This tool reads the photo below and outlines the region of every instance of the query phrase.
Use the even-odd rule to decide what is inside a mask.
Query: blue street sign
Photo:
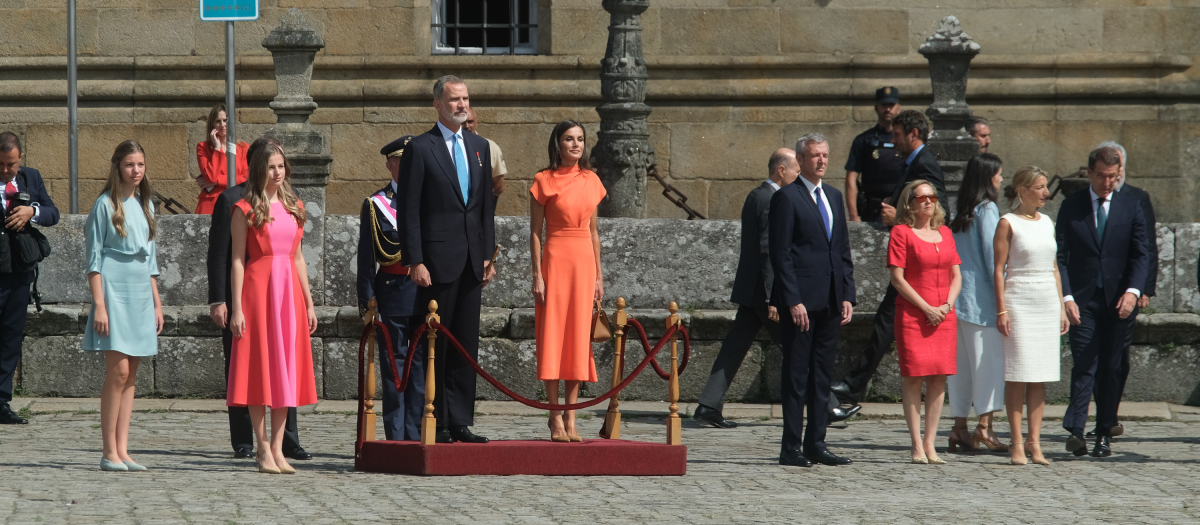
[[[259,16],[259,0],[199,0],[201,21],[242,21],[257,20]]]

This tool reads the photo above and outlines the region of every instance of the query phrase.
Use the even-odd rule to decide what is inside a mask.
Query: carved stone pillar
[[[646,214],[645,194],[648,168],[657,162],[649,139],[647,119],[652,109],[644,103],[648,74],[642,50],[640,16],[649,6],[649,0],[603,0],[603,7],[611,14],[606,55],[602,62],[601,78],[603,102],[597,109],[601,122],[597,144],[592,150],[591,160],[607,191],[607,196],[599,206],[599,215],[607,217],[645,218]]]
[[[928,59],[934,100],[925,113],[931,119],[932,129],[927,144],[938,159],[945,175],[946,188],[952,201],[956,199],[967,161],[974,155],[979,153],[978,142],[965,131],[965,123],[973,116],[965,99],[970,62],[980,51],[980,46],[963,32],[958,19],[952,15],[941,20],[937,29],[920,47],[918,51]],[[950,202],[948,210],[954,210],[954,205]]]
[[[273,137],[281,143],[293,170],[291,183],[303,202],[309,218],[306,224],[303,246],[314,304],[324,304],[323,271],[323,226],[326,203],[326,187],[330,180],[332,157],[328,139],[309,123],[309,117],[318,106],[309,94],[315,54],[326,45],[324,40],[308,23],[299,9],[291,8],[283,17],[279,26],[269,33],[261,44],[273,54],[278,94],[269,105],[276,115],[277,123],[265,132],[264,136]]]

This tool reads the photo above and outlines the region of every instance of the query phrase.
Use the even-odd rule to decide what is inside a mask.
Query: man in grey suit
[[[735,428],[737,423],[725,419],[722,412],[725,394],[759,331],[765,327],[770,337],[777,345],[781,345],[781,334],[777,309],[768,304],[773,281],[773,275],[768,253],[768,216],[771,197],[779,189],[795,181],[801,172],[794,149],[782,148],[773,152],[768,164],[769,179],[748,193],[741,215],[741,246],[738,267],[730,301],[738,305],[733,327],[726,336],[692,418],[717,428]],[[849,418],[862,407],[842,409],[831,395],[830,420],[835,422]]]

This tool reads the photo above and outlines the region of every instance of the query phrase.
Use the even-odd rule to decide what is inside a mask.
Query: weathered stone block
[[[1103,10],[1073,7],[1046,9],[1025,8],[1019,9],[963,9],[953,14],[961,20],[961,25],[972,38],[986,49],[1003,49],[1012,54],[1043,54],[1094,53],[1102,51],[1102,32],[1096,29],[1103,27]],[[940,19],[948,14],[944,8],[909,9],[910,47],[915,50],[931,34]]]
[[[499,308],[485,307],[481,309],[480,320],[480,332],[479,336],[485,338],[504,337],[508,335],[508,327],[511,314],[510,310]]]
[[[158,393],[168,396],[195,396],[215,398],[225,397],[227,388],[225,375],[222,343],[220,337],[159,337],[159,352],[154,361],[155,388]]]
[[[86,222],[86,216],[62,213],[58,224],[52,227],[39,228],[51,244],[51,255],[39,265],[39,279],[38,286],[45,303],[91,303],[91,297],[85,274],[86,266],[84,226]]]
[[[59,9],[5,9],[5,16],[0,18],[0,47],[9,50],[6,54],[10,56],[39,56],[50,55],[65,56],[67,52],[67,41],[65,37],[68,23],[64,8]],[[97,9],[78,9],[76,14],[77,48],[78,55],[91,55],[97,53]],[[47,4],[35,3],[36,7],[47,7]]]
[[[1170,225],[1159,222],[1156,226],[1156,236],[1157,256],[1159,260],[1158,273],[1156,277],[1156,295],[1151,298],[1150,307],[1159,312],[1169,312],[1174,310],[1175,260],[1175,234]]]
[[[181,9],[105,9],[99,11],[99,25],[106,29],[99,32],[99,41],[98,52],[104,55],[115,56],[166,55],[190,55],[194,50],[194,26],[201,23],[193,10]]]
[[[763,180],[737,180],[735,181],[712,181],[708,183],[709,189],[709,197],[707,218],[713,220],[723,220],[740,221],[742,209],[745,203],[745,199],[749,192],[762,184]],[[670,218],[678,218],[678,213]],[[766,180],[765,174],[761,179]],[[740,194],[741,198],[737,198]]]
[[[325,299],[324,304],[334,306],[357,305],[357,281],[358,273],[357,256],[359,236],[359,218],[357,214],[351,215],[328,215],[325,222],[324,243],[324,289]]]
[[[1196,404],[1200,402],[1200,392],[1195,388],[1200,379],[1200,351],[1193,345],[1166,344],[1146,346],[1136,345],[1130,349],[1130,375],[1127,382],[1124,400],[1131,401],[1164,401],[1176,403]]]
[[[1145,340],[1144,344],[1159,345],[1171,344],[1178,345],[1186,345],[1200,342],[1200,316],[1188,313],[1162,313],[1150,315],[1138,315],[1139,326],[1144,321],[1148,331],[1148,336]]]
[[[677,123],[671,125],[671,150],[673,154],[670,176],[677,180],[696,179],[719,180],[741,179],[758,181],[765,180],[767,173],[766,162],[774,148],[789,146],[788,138],[783,135],[783,126],[778,123],[723,123],[710,124]]]
[[[899,9],[836,9],[825,7],[782,9],[780,15],[781,32],[787,36],[780,39],[783,53],[821,53],[906,54],[909,50],[908,28],[909,24],[907,11]],[[862,28],[871,28],[871,38],[863,38]]]
[[[358,397],[358,392],[359,340],[353,339],[330,338],[322,341],[321,361],[317,361],[314,354],[314,361],[323,364],[321,368],[323,372],[321,382],[324,399],[354,399]],[[382,391],[381,374],[376,373],[376,399]],[[377,353],[376,364],[380,360]]]
[[[780,39],[780,22],[774,10],[737,8],[731,9],[678,8],[660,11],[661,25],[661,35],[660,53],[672,55],[774,55],[779,53]]]
[[[1102,45],[1105,52],[1117,53],[1126,52],[1143,52],[1152,53],[1161,52],[1164,46],[1163,40],[1166,14],[1162,9],[1110,9],[1105,11],[1103,21],[1103,40]]]
[[[598,5],[583,9],[565,8],[555,8],[551,10],[552,49],[554,55],[567,55],[572,54],[596,56],[604,56],[608,33],[608,24],[610,15]]]
[[[308,10],[313,26],[318,28],[318,20],[323,21],[323,28],[318,29],[323,35],[327,44],[324,53],[328,55],[361,55],[370,54],[377,49],[387,49],[394,50],[394,54],[407,55],[419,53],[410,37],[410,32],[396,29],[412,26],[414,13],[412,9],[392,8],[394,9],[344,9]]]
[[[306,269],[310,287],[310,291],[314,304],[319,306],[325,304],[324,280],[324,247],[325,243],[324,232],[325,215],[324,206],[324,189],[313,187],[300,187],[296,189],[298,196],[303,202],[308,219],[305,223],[301,249],[306,263]]]
[[[82,350],[82,335],[70,336],[52,336],[26,339],[23,350],[21,387],[32,395],[40,397],[98,397],[106,374],[103,352]],[[154,358],[142,358],[136,380],[136,387],[139,394],[144,395],[154,390]]]
[[[1190,313],[1200,310],[1200,290],[1197,283],[1197,264],[1200,257],[1200,224],[1193,223],[1189,224],[1176,224],[1174,230],[1175,235],[1174,296],[1174,313]]]
[[[535,343],[531,340],[514,341],[509,339],[491,338],[481,338],[479,346],[479,364],[490,374],[511,390],[525,397],[536,400],[544,393],[544,386],[537,376]],[[510,398],[493,387],[483,377],[477,377],[477,397],[492,400],[507,400]]]
[[[338,323],[339,307],[329,306],[317,306],[315,309],[317,320],[317,326],[316,331],[312,335],[313,338],[334,337],[339,337],[339,325]],[[297,329],[303,330],[307,328],[304,322],[301,322]]]
[[[198,305],[207,304],[208,281],[207,270],[208,236],[212,217],[204,215],[159,215],[158,217],[158,231],[156,239],[158,264],[160,273],[159,280],[159,292],[163,305]]]
[[[84,332],[90,310],[90,305],[44,305],[42,312],[37,312],[32,306],[28,309],[25,336],[73,335],[78,335]]]
[[[172,336],[207,337],[221,337],[223,330],[212,321],[209,308],[205,306],[165,306],[163,310],[164,318],[164,328],[160,335],[160,339]]]
[[[527,339],[531,340],[535,338],[536,334],[535,319],[535,312],[533,308],[516,308],[511,311],[509,323],[509,336],[513,339],[520,340]]]

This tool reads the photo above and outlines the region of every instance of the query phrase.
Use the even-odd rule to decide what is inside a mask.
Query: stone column
[[[607,217],[645,218],[646,214],[645,194],[648,168],[657,162],[649,139],[647,119],[652,109],[644,103],[648,74],[642,50],[640,16],[649,6],[649,0],[603,0],[603,7],[611,14],[606,55],[602,61],[601,80],[604,103],[597,108],[601,121],[598,141],[591,154],[591,160],[607,191],[607,196],[599,206],[599,215]]]
[[[947,189],[951,201],[955,200],[960,186],[967,161],[974,155],[979,153],[978,142],[965,131],[965,123],[973,116],[965,99],[970,62],[980,51],[980,46],[964,33],[956,17],[948,16],[941,20],[937,29],[920,47],[918,51],[928,59],[934,100],[925,113],[931,119],[932,129],[927,144],[938,159],[944,172]],[[949,202],[949,210],[954,210],[954,204]]]
[[[308,23],[299,9],[291,8],[285,15],[278,26],[261,42],[273,55],[278,94],[269,105],[276,115],[277,123],[263,134],[277,139],[282,145],[293,170],[291,183],[303,201],[309,217],[302,246],[308,266],[308,273],[314,304],[324,305],[323,268],[323,244],[326,190],[330,178],[332,158],[329,142],[325,136],[310,125],[309,117],[318,106],[309,94],[315,54],[326,45],[324,40]]]

